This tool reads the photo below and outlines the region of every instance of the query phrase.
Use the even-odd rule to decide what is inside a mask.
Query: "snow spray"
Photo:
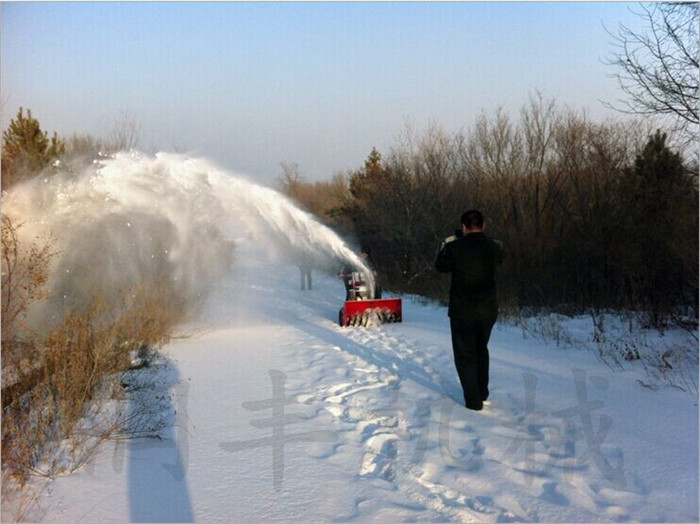
[[[360,257],[331,230],[297,207],[282,194],[220,169],[205,159],[161,152],[153,156],[135,152],[123,152],[94,162],[86,168],[58,167],[55,173],[35,178],[12,188],[3,195],[3,213],[22,225],[19,231],[21,241],[25,246],[39,238],[51,241],[55,253],[48,283],[51,299],[33,311],[34,328],[59,319],[65,308],[79,305],[89,299],[95,288],[110,297],[141,283],[160,282],[174,287],[183,300],[201,299],[228,270],[235,259],[236,244],[250,242],[266,247],[268,253],[287,254],[289,261],[311,254],[320,265],[339,260],[361,268],[373,287],[372,275]]]

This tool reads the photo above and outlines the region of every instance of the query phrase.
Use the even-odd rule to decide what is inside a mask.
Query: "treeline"
[[[558,107],[556,103],[533,96],[515,120],[500,110],[491,116],[483,114],[469,131],[448,134],[435,125],[419,136],[409,129],[385,155],[373,149],[362,168],[330,183],[308,184],[287,169],[279,181],[281,188],[333,227],[371,247],[385,288],[445,300],[450,279],[434,272],[434,258],[441,241],[459,227],[459,216],[468,208],[481,208],[488,220],[487,233],[504,241],[508,255],[498,279],[504,309],[543,308],[570,313],[607,309],[641,312],[650,325],[660,326],[672,319],[697,317],[698,289],[698,190],[697,165],[690,166],[668,146],[666,134],[645,127],[638,122],[592,121],[584,114]]]
[[[42,129],[40,123],[32,114],[31,110],[20,107],[15,118],[10,121],[7,129],[3,131],[2,140],[1,171],[1,186],[3,191],[18,183],[36,176],[49,168],[57,162],[69,159],[77,166],[81,166],[81,161],[88,164],[100,156],[134,148],[139,145],[141,134],[140,126],[134,117],[125,109],[114,122],[107,138],[97,138],[88,134],[74,134],[69,137],[59,137],[55,130],[50,137],[48,131]]]

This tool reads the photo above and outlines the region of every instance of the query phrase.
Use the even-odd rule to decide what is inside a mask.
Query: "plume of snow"
[[[38,177],[15,187],[3,195],[4,213],[22,223],[21,240],[28,241],[38,238],[50,238],[57,253],[48,283],[52,298],[36,310],[30,318],[36,326],[59,319],[65,308],[83,304],[98,292],[105,297],[115,296],[136,285],[152,283],[170,286],[184,302],[202,298],[235,261],[235,245],[243,241],[260,245],[260,256],[286,256],[291,259],[312,255],[319,266],[338,259],[355,265],[371,279],[371,274],[361,259],[331,230],[297,207],[287,198],[274,190],[257,185],[233,173],[224,171],[205,159],[162,152],[152,156],[135,152],[122,152],[76,171],[65,166],[49,176]]]

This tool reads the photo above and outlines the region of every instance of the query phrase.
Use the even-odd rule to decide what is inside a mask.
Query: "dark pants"
[[[455,364],[463,390],[466,408],[477,410],[481,410],[483,406],[483,401],[487,399],[489,394],[488,386],[489,378],[489,360],[488,343],[492,329],[495,323],[495,319],[462,322],[451,319],[450,323]]]
[[[311,268],[299,266],[300,274],[300,280],[301,290],[305,290],[306,286],[310,291],[312,288],[312,272]]]

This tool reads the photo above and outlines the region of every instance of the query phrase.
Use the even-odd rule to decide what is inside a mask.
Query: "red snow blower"
[[[359,272],[354,272],[348,275],[338,275],[345,280],[347,289],[347,299],[339,312],[339,326],[364,326],[376,324],[402,322],[402,303],[400,298],[392,298],[388,299],[374,298],[369,288]]]

